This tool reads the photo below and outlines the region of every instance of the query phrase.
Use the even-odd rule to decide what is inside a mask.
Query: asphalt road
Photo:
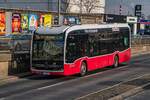
[[[124,100],[150,100],[150,85],[148,85],[148,86],[144,88],[144,91],[130,97]]]
[[[27,77],[11,83],[0,86],[0,100],[72,100],[77,98],[99,90],[105,89],[112,86],[128,80],[142,76],[150,73],[150,54],[145,54],[147,55],[142,55],[138,57],[134,57],[130,63],[128,65],[113,69],[111,68],[107,68],[99,70],[92,72],[86,76],[84,77],[71,76],[69,77],[63,77],[45,76],[35,76]]]

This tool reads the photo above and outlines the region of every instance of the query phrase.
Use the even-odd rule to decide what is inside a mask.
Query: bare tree
[[[100,5],[99,0],[82,0],[84,7],[87,13],[91,13],[91,11],[101,6],[98,5]]]
[[[80,13],[83,13],[83,11],[86,13],[92,13],[92,10],[95,10],[96,8],[100,8],[100,0],[73,0],[73,4],[75,5],[80,9]]]

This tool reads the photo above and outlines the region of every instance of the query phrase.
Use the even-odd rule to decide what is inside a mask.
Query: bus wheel
[[[82,76],[86,75],[87,70],[87,66],[85,62],[82,62],[80,69],[80,76]]]
[[[115,56],[114,61],[114,63],[113,67],[115,68],[119,66],[119,60],[118,56]]]

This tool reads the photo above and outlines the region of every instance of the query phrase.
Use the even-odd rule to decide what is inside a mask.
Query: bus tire
[[[113,66],[114,68],[119,67],[119,57],[117,56],[114,57],[114,62]]]
[[[87,72],[87,64],[84,62],[82,62],[80,69],[80,76],[85,76]]]

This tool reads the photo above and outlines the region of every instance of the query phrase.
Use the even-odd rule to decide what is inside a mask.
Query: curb
[[[136,94],[140,92],[144,91],[144,88],[150,85],[150,83],[146,83],[148,84],[145,84],[141,86],[135,88],[131,90],[121,94],[117,96],[113,97],[107,100],[124,100],[126,98]]]

